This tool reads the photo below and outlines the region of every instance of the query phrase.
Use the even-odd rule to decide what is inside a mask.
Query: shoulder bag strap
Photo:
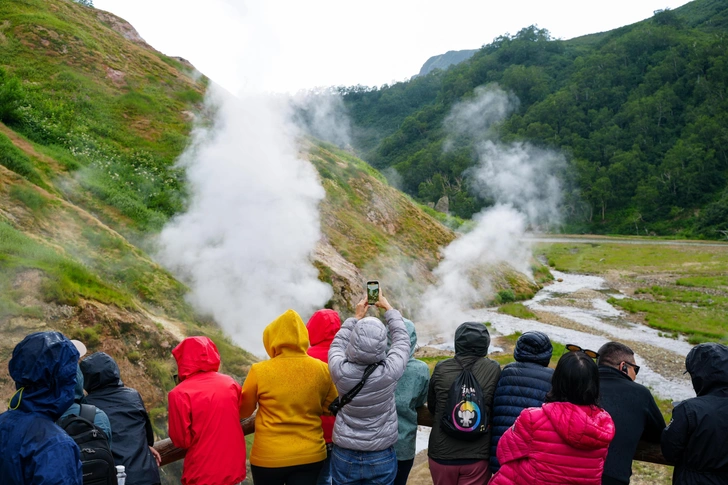
[[[364,386],[368,378],[374,371],[379,365],[383,365],[385,363],[382,361],[376,363],[368,365],[366,369],[360,382],[353,388],[345,394],[340,399],[341,406],[345,405],[352,401],[355,396],[359,393]]]

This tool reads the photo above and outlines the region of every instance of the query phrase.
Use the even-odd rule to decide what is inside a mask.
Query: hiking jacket
[[[545,403],[541,408],[528,408],[523,411],[512,428],[506,431],[499,442],[497,453],[501,467],[488,485],[562,485],[567,483],[577,485],[600,485],[603,468],[609,445],[615,433],[614,423],[607,412],[596,406],[586,406],[563,402]]]
[[[308,332],[299,315],[294,310],[288,310],[266,327],[263,333],[263,344],[271,360],[253,364],[243,385],[240,417],[250,416],[258,406],[255,422],[255,437],[250,458],[251,464],[261,467],[276,468],[310,464],[325,460],[327,455],[320,418],[337,395],[326,364],[307,355],[306,351],[309,345]]]
[[[398,382],[395,392],[395,400],[398,422],[398,440],[394,447],[398,461],[410,460],[415,458],[417,426],[417,409],[426,403],[430,374],[427,364],[414,358],[417,340],[415,326],[410,320],[404,319],[405,324],[410,340],[410,353],[404,373]]]
[[[308,355],[328,364],[328,354],[330,345],[341,326],[341,322],[338,313],[333,310],[328,309],[324,309],[315,312],[311,317],[306,325],[309,337],[310,346],[307,351]],[[330,415],[322,415],[321,420],[325,443],[331,443],[335,417]]]
[[[59,332],[38,332],[28,336],[15,347],[8,367],[11,378],[15,381],[17,392],[10,401],[10,409],[0,415],[0,484],[7,485],[41,484],[46,485],[82,485],[83,480],[79,449],[71,437],[54,423],[73,401],[76,370],[79,353],[70,341]]]
[[[495,391],[493,403],[492,432],[490,455],[490,469],[494,474],[500,467],[496,453],[498,442],[505,431],[511,427],[521,413],[523,409],[531,407],[539,407],[544,403],[546,395],[551,390],[551,380],[554,370],[547,367],[551,357],[553,348],[550,341],[546,335],[540,332],[526,332],[519,338],[514,354],[516,361],[507,365],[503,368]]]
[[[82,373],[79,366],[77,364],[76,375],[76,383],[74,393],[74,402],[62,415],[57,422],[58,424],[65,418],[71,415],[80,416],[80,404],[87,404],[85,398],[83,386],[84,382]],[[107,436],[110,448],[112,444],[112,432],[109,420],[105,412],[97,407],[96,406],[94,420],[93,424],[102,430]]]
[[[149,449],[154,443],[153,430],[141,396],[136,390],[125,387],[121,380],[118,365],[109,355],[103,352],[97,352],[85,358],[80,364],[84,379],[84,387],[88,394],[86,398],[87,403],[102,409],[108,416],[113,432],[113,442],[112,453],[116,465],[124,465],[127,476],[127,483],[137,485],[155,485],[160,483],[159,471],[156,462]]]
[[[662,431],[665,427],[665,421],[649,390],[643,386],[631,380],[627,375],[615,368],[607,366],[599,365],[600,387],[600,404],[611,416],[615,425],[615,436],[610,445],[604,469],[603,477],[625,484],[629,483],[632,472],[632,463],[639,441],[643,440],[659,444]]]
[[[399,311],[392,309],[384,314],[388,330],[378,318],[366,317],[360,320],[351,317],[345,321],[331,345],[329,353],[329,367],[332,378],[341,396],[359,384],[368,365],[383,361],[369,377],[365,385],[353,400],[338,411],[332,439],[337,446],[358,451],[380,451],[394,445],[398,438],[397,416],[394,396],[397,383],[404,372],[410,353],[410,339]],[[391,336],[391,348],[387,351],[387,334]]]
[[[241,400],[241,386],[230,377],[219,373],[220,357],[215,345],[208,337],[188,337],[171,351],[177,362],[180,383],[168,395],[169,436],[175,446],[187,450],[183,465],[182,485],[235,485],[243,481],[246,475],[245,459],[246,455],[245,441],[239,418],[239,408]]]
[[[662,435],[662,451],[665,458],[674,465],[673,485],[699,485],[728,484],[728,447],[726,439],[728,433],[728,347],[715,343],[699,344],[692,349],[686,358],[686,368],[690,374],[697,397],[684,401],[673,410],[672,420]]]
[[[439,464],[461,464],[465,461],[471,462],[490,459],[491,428],[481,437],[474,441],[464,441],[446,434],[442,429],[440,424],[446,409],[450,387],[460,374],[463,368],[452,358],[440,362],[436,365],[430,379],[427,404],[434,417],[432,430],[429,439],[428,456]],[[492,406],[494,393],[501,371],[498,363],[486,358],[490,341],[490,337],[487,328],[481,323],[469,322],[458,327],[455,334],[455,354],[465,367],[469,367],[482,389],[485,409],[489,422],[492,423]]]

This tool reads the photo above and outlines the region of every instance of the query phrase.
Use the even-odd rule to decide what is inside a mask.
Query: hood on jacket
[[[689,352],[686,358],[686,369],[690,373],[694,390],[698,396],[704,395],[717,388],[724,388],[728,387],[728,347],[724,345],[716,343],[704,343],[696,346]]]
[[[552,356],[553,349],[552,344],[548,336],[541,332],[533,331],[522,334],[517,341],[513,354],[516,361],[521,362],[529,362],[538,364],[544,366],[548,366]]]
[[[122,387],[123,383],[120,378],[120,372],[117,364],[112,357],[103,352],[96,352],[81,361],[80,366],[84,379],[84,388],[88,393],[107,387]]]
[[[271,358],[273,358],[284,353],[305,353],[309,346],[309,341],[308,332],[301,318],[297,312],[290,309],[278,317],[265,328],[263,335],[263,341],[266,351]]]
[[[337,312],[329,309],[323,309],[315,312],[311,317],[306,325],[311,346],[324,345],[330,345],[341,326],[341,321]]]
[[[414,354],[416,349],[417,339],[416,329],[414,324],[411,320],[403,318],[404,323],[410,339],[410,359],[414,359]],[[387,351],[391,346],[391,337],[392,336],[388,335],[387,346]]]
[[[365,317],[357,322],[352,331],[350,339],[346,351],[346,358],[351,362],[362,364],[371,364],[385,360],[387,348],[387,330],[382,322],[377,317]]]
[[[193,374],[200,372],[216,372],[219,370],[221,359],[217,348],[213,341],[207,337],[199,336],[186,338],[171,351],[177,363],[178,369],[178,375],[180,382]]]
[[[490,344],[490,337],[488,329],[483,323],[475,322],[465,322],[456,329],[454,338],[455,352],[457,356],[471,356],[484,357],[487,355]]]
[[[17,392],[10,401],[10,408],[43,414],[55,420],[73,403],[76,383],[76,372],[79,353],[71,342],[59,332],[37,332],[27,336],[14,348],[11,360],[8,365],[10,375],[16,385]]]
[[[554,402],[544,404],[542,408],[544,413],[548,418],[561,438],[571,446],[578,449],[589,450],[608,447],[614,436],[615,432],[614,422],[608,412],[596,406],[577,405],[569,402]]]

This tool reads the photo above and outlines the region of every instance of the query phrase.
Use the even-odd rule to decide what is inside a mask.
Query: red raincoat
[[[307,351],[308,355],[324,362],[328,363],[328,354],[331,343],[341,326],[341,322],[338,313],[333,310],[324,309],[315,312],[308,321],[307,326],[309,337],[310,346]],[[331,443],[334,424],[335,420],[335,416],[321,416],[322,425],[324,437],[326,443]]]
[[[601,485],[602,472],[609,445],[614,436],[615,430],[613,420],[607,412],[595,406],[581,406],[565,402],[546,403],[540,408],[527,408],[523,410],[512,427],[507,430],[498,443],[497,457],[502,466],[488,485],[511,485],[556,484]]]
[[[220,356],[214,343],[208,337],[191,337],[182,341],[172,352],[177,362],[180,382],[169,394],[169,434],[174,446],[187,449],[182,478],[182,485],[234,485],[244,480],[246,475],[246,454],[245,441],[239,418],[239,409],[241,398],[241,386],[230,377],[217,372],[220,365]]]

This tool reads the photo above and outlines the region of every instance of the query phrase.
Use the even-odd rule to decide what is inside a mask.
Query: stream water
[[[682,362],[692,346],[682,338],[670,338],[647,326],[633,323],[626,319],[624,312],[614,307],[603,298],[591,298],[587,300],[591,305],[568,306],[552,303],[569,301],[569,296],[581,290],[592,290],[614,298],[625,298],[618,290],[611,289],[602,277],[564,273],[552,269],[552,274],[557,281],[539,291],[534,297],[522,303],[533,310],[552,313],[584,327],[594,329],[594,333],[514,317],[499,313],[494,309],[474,310],[471,317],[476,321],[490,322],[494,333],[503,335],[536,330],[546,333],[553,341],[565,344],[570,343],[596,350],[609,340],[640,342],[677,361]],[[641,368],[636,381],[648,387],[659,397],[679,401],[696,396],[689,381],[682,376],[664,375],[651,368],[642,355],[635,353],[636,362]],[[430,428],[420,427],[417,440],[417,452],[426,448]],[[439,337],[447,339],[445,344],[432,345],[442,349],[453,349],[452,335]],[[492,347],[491,351],[500,350]]]

